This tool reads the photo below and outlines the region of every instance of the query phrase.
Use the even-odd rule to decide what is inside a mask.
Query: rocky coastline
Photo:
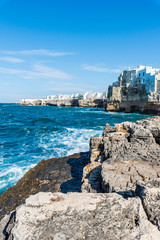
[[[118,100],[113,100],[111,101],[106,98],[101,98],[99,99],[60,99],[56,100],[44,99],[35,100],[33,99],[29,100],[25,100],[25,99],[20,101],[20,105],[25,105],[25,106],[29,105],[38,106],[51,106],[66,107],[70,107],[97,108],[101,108],[108,112],[124,112],[128,113],[139,112],[143,114],[154,115],[160,115],[160,104],[153,102],[149,102],[145,100],[147,99],[136,99],[138,98],[132,99],[127,99],[122,101]]]
[[[68,107],[79,107],[96,108],[103,108],[105,109],[107,103],[107,99],[103,98],[97,99],[93,98],[95,99],[59,99],[55,100],[51,99],[43,99],[35,100],[33,99],[29,100],[25,100],[25,99],[20,101],[20,105],[26,105],[43,106],[56,106],[61,107],[59,106]]]
[[[56,159],[43,160],[27,173],[14,187],[10,188],[0,196],[0,239],[29,240],[29,239],[56,240],[104,239],[111,240],[160,240],[160,117],[156,116],[148,119],[137,121],[136,123],[124,122],[113,127],[106,124],[102,136],[98,137],[92,137],[90,141],[90,153],[84,153],[76,154],[64,158]]]

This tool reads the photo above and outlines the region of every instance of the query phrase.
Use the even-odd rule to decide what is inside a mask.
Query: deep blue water
[[[105,124],[108,123],[113,126],[115,123],[119,123],[125,121],[134,121],[148,117],[140,114],[108,113],[101,109],[85,108],[54,107],[32,106],[24,106],[8,104],[0,104],[0,194],[9,187],[15,185],[16,183],[24,174],[28,170],[36,164],[42,159],[46,159],[54,157],[59,157],[83,151],[89,150],[89,140],[91,136],[96,136],[101,135]]]

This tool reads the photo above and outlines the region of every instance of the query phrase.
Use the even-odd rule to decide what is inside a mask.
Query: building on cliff
[[[148,66],[138,66],[137,68],[133,69],[128,68],[128,70],[124,70],[118,77],[118,81],[112,84],[112,86],[109,86],[108,91],[108,98],[111,100],[122,100],[130,96],[138,96],[150,100],[159,101],[160,99],[160,69],[156,69]]]
[[[119,111],[124,110],[128,112],[139,110],[143,112],[144,107],[146,107],[146,104],[152,103],[153,108],[157,108],[155,105],[160,103],[160,69],[154,68],[147,66],[138,66],[137,68],[125,70],[118,76],[118,81],[113,83],[112,85],[108,87],[108,101],[107,110],[116,110],[114,111],[121,110]]]

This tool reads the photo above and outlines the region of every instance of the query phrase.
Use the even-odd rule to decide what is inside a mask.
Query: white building
[[[154,68],[147,66],[138,66],[137,68],[133,69],[129,69],[122,72],[118,78],[121,86],[124,87],[129,88],[127,87],[134,88],[139,87],[139,88],[141,91],[144,87],[145,89],[147,94],[160,94],[160,69]]]
[[[101,92],[97,93],[90,92],[83,92],[85,93],[80,93],[68,95],[66,94],[53,95],[47,96],[47,99],[56,100],[61,100],[59,99],[63,100],[68,99],[66,100],[71,99],[71,100],[74,99],[84,99],[82,100],[91,99],[102,98],[106,98],[107,96],[107,92],[99,93]]]

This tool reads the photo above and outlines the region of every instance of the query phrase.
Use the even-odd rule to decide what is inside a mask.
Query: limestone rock
[[[144,209],[150,222],[151,222],[158,227],[159,231],[160,229],[160,177],[159,179],[155,179],[148,182],[138,182],[137,185],[136,190],[136,194],[141,198],[143,206]]]
[[[150,163],[139,161],[135,161],[132,160],[128,161],[120,161],[110,164],[107,162],[103,162],[102,165],[102,188],[104,192],[118,192],[122,194],[122,195],[133,196],[135,195],[136,184],[138,181],[142,181],[147,182],[150,180],[159,179],[160,181],[160,163]]]
[[[114,193],[110,194],[80,193],[72,193],[68,194],[56,193],[41,193],[28,197],[25,204],[16,209],[16,221],[14,226],[11,231],[14,240],[48,240],[69,240],[79,240],[83,239],[92,240],[102,239],[113,240],[156,240],[160,240],[160,233],[156,227],[149,222],[143,209],[139,198],[133,198],[125,199],[119,195]]]
[[[150,118],[143,120],[137,121],[136,123],[128,122],[124,122],[120,124],[115,125],[115,127],[111,127],[107,124],[103,132],[103,136],[98,138],[96,137],[91,139],[91,162],[98,161],[106,161],[111,162],[124,160],[126,161],[130,160],[155,162],[160,160],[160,117],[156,117]],[[94,151],[100,151],[99,155],[94,156]]]
[[[82,184],[82,190],[90,192],[95,191],[95,188],[99,193],[102,189],[105,192],[111,192],[115,191],[121,192],[128,195],[134,195],[137,180],[138,181],[144,181],[146,182],[154,178],[158,178],[159,171],[160,157],[160,116],[138,121],[134,123],[130,122],[125,122],[116,125],[112,127],[106,124],[105,128],[101,137],[92,137],[90,144],[91,147],[90,152],[90,159],[91,165],[89,173],[86,173],[84,168],[83,175],[83,179],[85,179]],[[98,190],[95,186],[95,179],[100,181]],[[100,167],[95,166],[95,171],[94,168],[94,163],[100,163],[103,165]]]

